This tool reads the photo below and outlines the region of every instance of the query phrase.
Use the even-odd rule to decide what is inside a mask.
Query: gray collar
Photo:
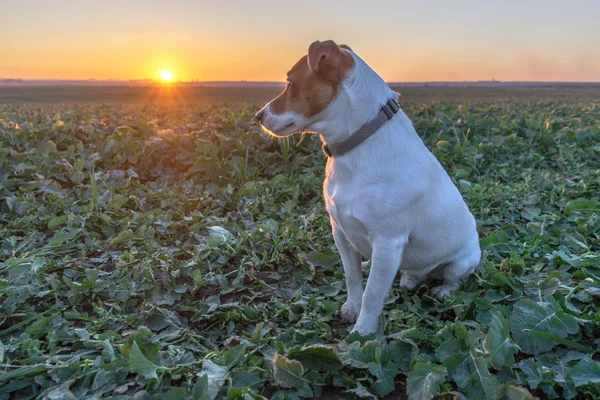
[[[399,104],[395,98],[391,98],[384,104],[376,117],[361,127],[348,138],[342,142],[336,143],[323,144],[322,149],[325,154],[329,157],[335,157],[340,156],[352,150],[361,144],[370,137],[387,121],[393,118],[393,117],[400,109]]]

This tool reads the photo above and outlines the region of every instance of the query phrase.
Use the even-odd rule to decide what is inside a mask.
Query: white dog
[[[390,288],[399,269],[401,273],[400,287],[413,289],[435,270],[444,283],[431,291],[441,300],[458,287],[476,269],[481,255],[475,221],[457,189],[439,162],[425,146],[408,118],[398,106],[395,94],[378,75],[348,47],[331,41],[317,42],[310,45],[307,56],[302,57],[289,72],[285,90],[255,115],[265,130],[277,137],[285,137],[300,131],[312,131],[321,134],[324,152],[329,156],[323,190],[335,242],[340,253],[345,272],[348,298],[341,311],[343,320],[356,323],[353,329],[363,335],[375,332]],[[371,261],[371,269],[364,292],[361,265],[362,257]]]

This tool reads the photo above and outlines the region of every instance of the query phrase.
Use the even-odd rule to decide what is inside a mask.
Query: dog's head
[[[267,104],[256,114],[256,118],[263,128],[273,135],[279,137],[286,137],[296,132],[305,130],[318,121],[318,116],[337,96],[342,82],[355,64],[350,47],[343,45],[339,46],[334,42],[330,40],[323,42],[315,42],[311,44],[306,55],[299,60],[288,73],[286,87],[282,93]]]

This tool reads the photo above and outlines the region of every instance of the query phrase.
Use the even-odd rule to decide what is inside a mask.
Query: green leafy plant
[[[600,379],[600,211],[598,205],[600,182],[600,104],[596,98],[571,96],[562,99],[537,93],[513,99],[485,96],[475,101],[469,96],[432,103],[415,96],[402,104],[426,144],[449,172],[477,219],[484,257],[475,274],[442,304],[427,294],[433,283],[428,281],[411,293],[393,286],[382,317],[382,333],[365,338],[352,334],[339,320],[339,309],[346,298],[343,273],[322,202],[323,157],[317,136],[282,142],[263,134],[251,120],[258,106],[234,106],[0,105],[0,398],[111,398],[210,399],[391,398],[548,399],[598,398]]]

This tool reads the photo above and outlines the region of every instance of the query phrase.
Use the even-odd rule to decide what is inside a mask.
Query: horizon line
[[[6,78],[0,77],[0,84],[10,84],[42,82],[81,83],[124,83],[122,84],[148,83],[165,85],[188,84],[223,84],[227,83],[270,84],[284,85],[285,81],[253,80],[208,80],[204,81],[200,80],[176,81],[165,83],[158,79],[96,79],[98,78],[76,79],[45,78],[35,79],[13,78]],[[488,84],[533,83],[559,83],[582,84],[600,84],[600,81],[562,80],[553,80],[549,81],[543,80],[538,81],[530,80],[517,80],[503,81],[494,79],[484,80],[481,79],[477,80],[442,80],[420,81],[386,81],[387,84],[420,84],[459,83],[484,83]]]

